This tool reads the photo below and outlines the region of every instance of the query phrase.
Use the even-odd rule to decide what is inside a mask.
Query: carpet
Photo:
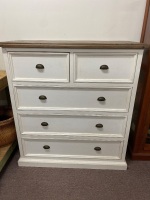
[[[84,169],[72,169],[50,168],[38,168],[22,167],[18,167],[17,162],[19,155],[19,153],[17,149],[13,156],[10,160],[5,168],[2,172],[0,176],[0,200],[150,200],[150,161],[134,161],[128,160],[128,170],[126,171],[102,170]]]

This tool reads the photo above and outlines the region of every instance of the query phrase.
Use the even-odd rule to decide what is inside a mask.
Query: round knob
[[[101,149],[101,147],[95,147],[94,150],[96,151],[100,151]]]
[[[38,69],[44,69],[44,66],[41,64],[37,64],[36,67]]]
[[[104,70],[108,70],[110,68],[106,65],[103,65],[99,67],[101,68],[99,69]]]
[[[41,125],[44,126],[48,126],[48,123],[46,122],[42,122]]]
[[[43,148],[46,149],[50,149],[50,146],[48,145],[44,145]]]
[[[41,100],[46,100],[48,98],[44,95],[40,95],[39,98]]]
[[[103,125],[101,124],[96,124],[96,127],[99,128],[103,128]]]
[[[104,101],[107,100],[103,97],[100,97],[96,100],[100,101]]]

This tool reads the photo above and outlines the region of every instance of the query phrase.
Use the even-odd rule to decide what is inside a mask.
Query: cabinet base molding
[[[42,167],[67,168],[75,168],[92,169],[100,169],[117,170],[126,170],[127,168],[127,163],[124,161],[104,161],[90,161],[72,160],[67,160],[45,159],[38,159],[20,158],[18,162],[19,167],[20,166],[27,167]]]

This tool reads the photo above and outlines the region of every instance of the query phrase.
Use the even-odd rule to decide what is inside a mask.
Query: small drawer
[[[91,157],[103,159],[119,159],[121,158],[122,146],[122,142],[120,141],[85,141],[65,140],[59,140],[39,139],[27,139],[23,138],[23,143],[24,155],[27,156],[48,157],[76,157],[84,157]]]
[[[115,53],[111,52],[113,53],[75,53],[74,56],[74,76],[75,74],[74,81],[77,82],[125,82],[129,82],[129,83],[133,82],[136,65],[137,55],[136,53],[126,53],[128,52],[122,53]]]
[[[51,53],[25,52],[11,52],[10,55],[11,63],[13,70],[13,80],[16,81],[29,81],[58,82],[69,82],[69,53]]]
[[[17,87],[17,97],[18,103],[17,107],[20,109],[48,109],[59,110],[57,109],[64,110],[69,110],[76,109],[74,110],[95,111],[113,111],[127,112],[129,107],[130,98],[131,90],[130,88],[114,88],[96,89],[64,88],[44,88],[22,87]]]
[[[114,136],[119,137],[123,137],[125,132],[126,122],[127,118],[126,117],[118,116],[86,116],[56,115],[52,115],[48,116],[42,115],[19,115],[21,132],[24,133],[33,133],[38,134],[38,133],[43,135],[45,134],[72,135],[79,135],[83,136],[87,135],[94,136],[112,137]]]

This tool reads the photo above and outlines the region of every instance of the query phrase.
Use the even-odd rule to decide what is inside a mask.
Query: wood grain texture
[[[134,122],[135,126],[135,130],[130,129],[132,130],[131,131],[129,143],[129,149],[132,159],[141,160],[150,160],[150,151],[149,151],[143,148],[145,148],[145,143],[148,131],[149,123],[148,111],[150,106],[150,80],[150,51],[146,51],[143,57],[143,59],[139,81],[137,92],[137,96],[136,97],[134,110],[133,114],[132,125]]]
[[[16,147],[17,145],[17,141],[15,141],[15,142],[6,146],[2,147],[0,147],[0,171],[1,171],[9,158]]]
[[[150,145],[146,144],[146,140],[148,132],[150,119],[150,67],[150,51],[148,50],[149,51],[145,51],[143,58],[141,69],[137,91],[137,92],[134,109],[130,136],[128,148],[132,159],[137,160],[150,160]],[[150,0],[147,0],[146,8],[145,12],[145,16],[143,25],[143,29],[141,37],[141,42],[143,42],[147,44],[150,44]]]
[[[150,47],[150,45],[144,44],[145,43],[131,42],[122,42],[114,41],[110,42],[98,41],[51,41],[41,40],[36,41],[30,40],[31,41],[25,40],[23,41],[19,40],[21,41],[16,41],[0,42],[0,47],[7,48],[49,48],[58,49],[56,48],[63,49],[69,48],[74,49],[113,49],[149,49]]]
[[[8,86],[6,74],[6,71],[2,70],[0,70],[0,91],[4,89]]]
[[[143,42],[147,44],[150,44],[150,0],[149,1],[149,7],[148,12],[147,23],[145,31],[145,36]]]
[[[145,35],[147,31],[147,27],[149,22],[150,24],[149,18],[148,20],[150,13],[149,15],[150,4],[150,0],[147,0],[145,11],[144,19],[143,24],[141,38],[140,42],[143,42],[141,43],[145,42]]]

